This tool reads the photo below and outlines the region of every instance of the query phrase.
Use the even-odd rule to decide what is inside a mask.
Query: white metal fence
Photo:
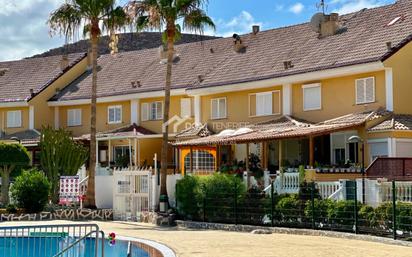
[[[153,207],[153,203],[154,197],[151,191],[153,187],[152,182],[152,175],[153,169],[151,168],[128,167],[130,168],[115,169],[113,173],[113,204],[114,218],[120,220],[139,220],[141,213],[151,211]]]

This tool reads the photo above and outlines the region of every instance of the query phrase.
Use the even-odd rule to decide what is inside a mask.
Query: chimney
[[[253,35],[255,35],[259,33],[260,31],[260,26],[258,25],[253,25],[252,28]]]
[[[293,68],[294,66],[292,63],[292,61],[284,61],[283,63],[284,65],[284,69],[287,70]]]
[[[390,51],[392,50],[392,42],[388,41],[390,42],[386,42],[387,50]]]
[[[233,34],[234,44],[234,50],[238,53],[243,53],[245,52],[245,48],[246,48],[242,41],[241,37],[237,34]]]
[[[337,34],[338,31],[340,27],[339,26],[339,17],[338,13],[332,13],[328,15],[324,15],[324,20],[321,22],[320,27],[320,37],[326,37],[331,36]]]
[[[63,72],[69,65],[68,55],[67,54],[63,54],[65,55],[62,55],[62,58],[60,63],[60,67]]]

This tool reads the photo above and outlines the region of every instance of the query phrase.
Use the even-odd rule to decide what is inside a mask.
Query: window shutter
[[[276,91],[272,93],[272,114],[279,114],[281,113],[280,104],[280,91]]]
[[[365,79],[365,102],[370,103],[375,101],[375,87],[374,78],[372,77]]]
[[[162,102],[157,102],[156,105],[156,119],[159,120],[163,118],[163,106]]]
[[[256,116],[256,110],[257,106],[256,101],[256,94],[253,94],[249,95],[249,116]]]
[[[214,119],[218,118],[218,99],[212,99],[211,108],[211,118]]]
[[[356,103],[359,104],[364,103],[365,95],[365,80],[361,79],[357,79],[359,80],[356,80]]]
[[[303,106],[305,111],[313,110],[317,110],[321,109],[321,85],[319,84],[313,84],[309,85],[304,85],[303,88]]]
[[[219,118],[225,118],[226,116],[226,99],[224,98],[220,99],[219,100]]]
[[[188,117],[192,116],[191,113],[191,99],[189,98],[182,98],[181,101],[181,117]]]
[[[122,109],[119,105],[118,107],[115,107],[115,122],[121,122],[122,120]]]
[[[149,104],[147,103],[142,103],[141,113],[142,121],[148,121],[149,119]]]
[[[17,110],[19,111],[8,111],[7,114],[7,127],[10,128],[14,128],[21,127],[22,124],[21,119],[21,111]]]

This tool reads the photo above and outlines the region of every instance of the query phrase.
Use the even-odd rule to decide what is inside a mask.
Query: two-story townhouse
[[[87,54],[72,54],[65,57],[57,56],[42,58],[32,58],[15,61],[0,62],[0,141],[9,142],[20,142],[27,147],[33,156],[33,162],[38,161],[38,146],[40,131],[43,126],[52,126],[54,121],[53,109],[48,106],[47,102],[54,94],[83,73],[87,67]]]
[[[173,75],[172,90],[170,131],[179,141],[176,145],[179,151],[173,155],[181,171],[196,172],[216,170],[222,163],[235,159],[247,161],[246,153],[254,152],[260,154],[264,168],[275,170],[293,164],[338,166],[348,162],[359,166],[364,142],[365,164],[370,163],[376,156],[410,156],[411,132],[405,121],[409,121],[412,110],[408,105],[410,91],[409,82],[411,66],[411,44],[412,18],[407,15],[412,9],[412,0],[402,0],[390,5],[371,9],[366,9],[339,17],[335,14],[327,15],[317,30],[311,23],[307,23],[264,31],[255,26],[250,34],[176,46]],[[160,153],[163,107],[163,87],[166,68],[158,49],[120,53],[116,56],[104,55],[99,58],[98,103],[99,159],[101,163],[114,163],[119,156],[127,155],[131,164],[151,163],[153,153]],[[88,128],[91,78],[90,74],[84,74],[52,98],[47,104],[54,109],[56,127],[67,127],[77,136],[87,138]],[[390,127],[392,123],[403,123],[402,132],[397,125]],[[209,135],[211,131],[217,134],[201,138],[192,137]],[[198,126],[184,130],[192,122]],[[355,135],[357,142],[349,141]],[[174,123],[181,125],[174,129]]]
[[[208,122],[215,132],[232,128],[214,136],[176,143],[184,152],[181,161],[182,170],[196,171],[196,148],[213,145],[221,159],[214,160],[217,166],[227,159],[247,160],[244,153],[252,151],[262,155],[262,167],[277,169],[281,166],[318,165],[338,166],[348,162],[361,164],[362,140],[365,144],[365,166],[379,156],[411,157],[412,149],[409,116],[412,110],[407,104],[411,90],[409,84],[411,65],[411,33],[412,21],[407,14],[411,9],[412,2],[405,0],[389,5],[348,14],[336,19],[336,15],[326,16],[326,27],[334,20],[334,33],[326,35],[313,31],[313,24],[308,23],[241,36],[234,44],[242,44],[245,50],[239,53],[227,52],[227,61],[207,74],[202,82],[187,89],[188,95],[201,99],[199,115],[201,123]],[[260,126],[252,126],[251,130],[236,130],[236,125],[254,124],[267,120],[275,120],[281,115],[292,116],[291,125],[279,130],[277,125],[285,120],[272,121],[273,127],[267,127],[267,122]],[[383,126],[380,122],[389,118],[400,126]],[[295,125],[303,122],[309,125],[310,130]],[[356,134],[358,143],[348,141]],[[208,158],[213,161],[211,150]],[[193,153],[190,158],[190,145]]]

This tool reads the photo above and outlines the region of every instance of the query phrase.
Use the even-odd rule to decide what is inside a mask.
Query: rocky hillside
[[[162,43],[161,37],[161,33],[157,32],[144,32],[140,33],[124,33],[119,35],[119,42],[118,47],[120,52],[153,48],[159,47]],[[208,40],[216,38],[211,36],[204,36],[189,34],[182,34],[182,38],[175,44],[180,44],[200,41],[204,40]],[[89,42],[86,40],[82,40],[75,43],[68,45],[68,53],[88,52]],[[106,54],[111,53],[108,46],[109,40],[108,35],[101,38],[99,45],[99,54]],[[32,57],[42,57],[60,55],[64,54],[64,47],[58,47],[60,48],[55,48],[41,54]]]

